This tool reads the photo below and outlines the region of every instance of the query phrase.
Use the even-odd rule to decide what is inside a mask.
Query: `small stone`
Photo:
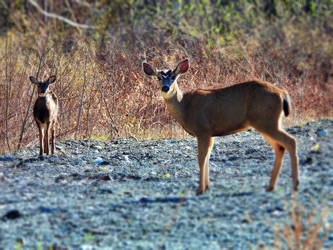
[[[0,161],[11,161],[15,159],[11,156],[0,156]]]
[[[124,155],[123,158],[124,161],[128,163],[130,162],[128,155]]]
[[[94,145],[94,144],[90,146],[90,148],[100,150],[102,150],[102,147],[98,145]]]
[[[99,175],[98,180],[106,181],[110,181],[111,179],[112,178],[108,175],[102,175],[104,176],[100,176]]]
[[[323,129],[317,129],[316,134],[321,137],[326,137],[327,136],[327,132]]]
[[[302,165],[308,165],[309,163],[309,165],[313,163],[313,158],[311,157],[307,157],[306,159],[302,161]]]
[[[100,157],[97,157],[94,161],[96,164],[101,165],[104,160]]]
[[[41,213],[52,213],[56,211],[55,209],[42,206],[39,206],[38,208]]]

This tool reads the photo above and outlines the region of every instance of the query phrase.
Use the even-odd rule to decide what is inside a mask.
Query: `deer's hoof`
[[[204,191],[202,189],[198,189],[196,193],[196,195],[202,195]]]
[[[205,189],[198,188],[197,192],[195,193],[198,195],[204,194],[203,193],[208,191],[209,189],[208,185],[207,187],[206,185]]]
[[[272,192],[274,189],[274,187],[270,186],[269,185],[266,189],[267,192]]]

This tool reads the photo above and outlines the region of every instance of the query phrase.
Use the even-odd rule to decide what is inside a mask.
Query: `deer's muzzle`
[[[170,88],[168,85],[163,85],[162,88],[163,93],[164,92],[168,92]]]

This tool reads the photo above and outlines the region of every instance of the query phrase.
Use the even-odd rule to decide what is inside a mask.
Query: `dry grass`
[[[185,91],[200,88],[224,87],[231,84],[256,78],[269,81],[288,90],[292,101],[292,114],[284,124],[288,126],[324,117],[333,117],[333,73],[332,68],[333,42],[329,32],[322,32],[323,28],[318,27],[307,29],[311,19],[303,23],[295,22],[268,22],[258,14],[256,29],[250,32],[241,30],[229,31],[229,39],[224,33],[201,33],[203,29],[189,23],[186,29],[182,26],[177,26],[165,15],[159,22],[160,26],[146,24],[153,17],[145,16],[144,22],[138,22],[131,28],[120,25],[118,33],[103,33],[102,29],[91,33],[67,27],[55,20],[46,20],[32,11],[29,20],[15,11],[10,17],[17,21],[15,29],[8,30],[5,36],[0,37],[0,83],[0,154],[21,147],[29,147],[37,144],[37,130],[32,117],[31,111],[35,96],[34,90],[28,79],[29,75],[36,75],[39,70],[38,78],[45,78],[52,74],[57,74],[57,81],[52,88],[60,100],[59,128],[56,133],[56,140],[91,137],[103,139],[114,139],[118,137],[133,137],[139,139],[180,138],[188,136],[168,114],[155,81],[144,76],[141,67],[141,61],[146,60],[158,67],[174,67],[178,61],[189,56],[191,60],[191,70],[179,80],[181,88]],[[201,21],[195,18],[191,19],[186,15],[179,18],[181,23]],[[238,23],[231,20],[229,25]],[[207,11],[215,10],[211,6]],[[52,5],[55,10],[60,7]]]
[[[274,249],[300,249],[304,250],[309,249],[323,249],[323,246],[331,230],[330,225],[326,221],[327,217],[329,213],[329,208],[325,207],[316,206],[311,212],[307,214],[305,210],[297,202],[297,198],[296,193],[290,208],[287,209],[290,211],[290,222],[286,224],[278,226],[272,226],[274,229],[274,233],[275,237],[274,242]]]

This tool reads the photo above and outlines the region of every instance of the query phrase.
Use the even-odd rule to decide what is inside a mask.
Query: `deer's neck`
[[[38,93],[38,98],[36,99],[43,99],[43,97],[46,101],[47,102],[54,102],[57,106],[58,100],[58,99],[56,95],[51,91],[49,91],[45,93]]]
[[[48,94],[49,93],[38,93],[38,97],[46,97]]]
[[[166,93],[162,93],[162,95],[166,103],[166,105],[168,110],[175,119],[183,125],[184,123],[184,108],[183,97],[183,93],[179,88],[176,81],[171,86],[169,91]]]

